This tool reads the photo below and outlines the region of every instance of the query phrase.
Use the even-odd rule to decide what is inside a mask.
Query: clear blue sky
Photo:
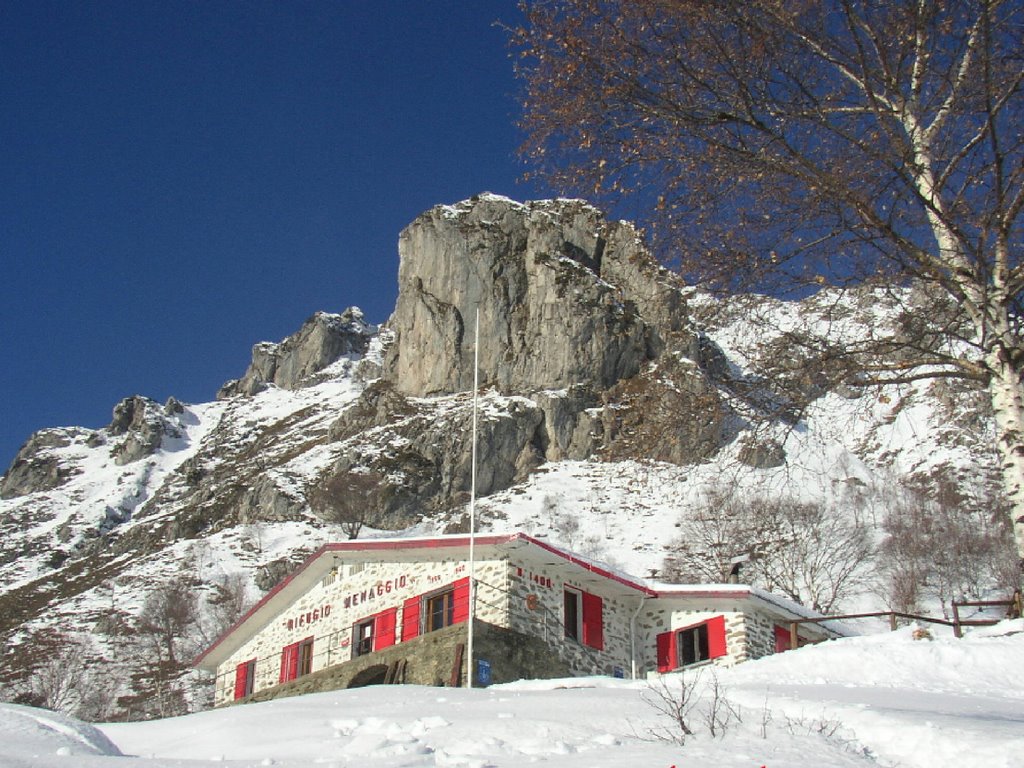
[[[493,22],[518,19],[514,0],[339,0],[318,2],[105,0],[101,2],[6,0],[0,8],[0,381],[0,473],[32,431],[46,426],[104,426],[117,400],[132,394],[197,402],[212,400],[222,382],[242,375],[254,342],[282,339],[316,310],[339,311],[358,304],[374,323],[387,319],[397,295],[397,233],[422,210],[487,190],[526,200],[549,192],[519,183],[516,89],[504,33]]]

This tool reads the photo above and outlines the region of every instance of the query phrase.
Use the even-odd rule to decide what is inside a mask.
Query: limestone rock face
[[[466,395],[443,398],[411,404],[406,400],[400,409],[388,410],[389,417],[382,420],[372,404],[382,404],[384,390],[377,389],[365,405],[357,405],[331,428],[334,433],[356,437],[332,473],[343,473],[359,467],[385,477],[384,508],[372,512],[377,527],[400,529],[419,521],[421,517],[465,502],[471,487],[471,438],[472,398]],[[479,425],[479,446],[477,473],[477,494],[482,497],[519,481],[544,460],[544,414],[533,401],[522,397],[503,397],[491,392],[482,398]],[[373,434],[373,444],[364,441],[366,434]],[[395,402],[393,393],[386,395],[390,406]]]
[[[416,219],[400,234],[399,298],[388,325],[396,336],[385,360],[384,373],[404,395],[424,396],[458,392],[472,388],[475,310],[480,312],[480,379],[503,393],[526,393],[581,384],[599,391],[636,374],[661,348],[657,333],[641,313],[640,304],[653,306],[673,292],[654,270],[647,272],[636,265],[650,259],[631,224],[608,222],[597,209],[576,200],[557,200],[523,204],[488,194],[451,206],[437,206]],[[669,298],[668,309],[658,309],[659,315],[674,315]],[[608,282],[606,275],[621,279],[621,285]]]
[[[299,331],[279,343],[261,342],[253,347],[251,364],[242,378],[225,384],[218,394],[218,400],[237,395],[252,395],[271,384],[286,390],[295,390],[307,383],[319,372],[343,356],[350,354],[363,354],[376,331],[375,327],[365,322],[362,311],[354,306],[339,315],[325,312],[317,312],[305,322]]]

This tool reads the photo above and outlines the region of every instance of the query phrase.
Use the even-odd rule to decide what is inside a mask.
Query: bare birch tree
[[[817,285],[873,284],[905,289],[912,284],[943,309],[929,319],[937,332],[921,336],[881,337],[830,352],[858,362],[858,384],[906,382],[926,377],[960,377],[986,386],[994,413],[997,448],[1018,551],[1024,558],[1024,350],[1021,343],[1022,213],[1024,206],[1024,4],[1013,0],[534,0],[522,0],[526,23],[512,34],[525,87],[525,152],[557,187],[608,201],[630,196],[651,224],[656,246],[680,259],[684,273],[732,288],[753,284],[771,292]]]

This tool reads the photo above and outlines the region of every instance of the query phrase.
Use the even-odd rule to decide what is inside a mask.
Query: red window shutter
[[[234,699],[237,700],[244,697],[246,693],[249,662],[242,662],[236,666],[236,673],[234,693]]]
[[[464,622],[469,618],[469,604],[470,600],[469,593],[469,578],[467,577],[455,582],[453,586],[453,624]]]
[[[673,630],[656,635],[656,654],[657,668],[659,672],[667,672],[677,668],[678,666],[676,644]]]
[[[419,626],[420,608],[422,596],[418,596],[404,601],[403,611],[402,642],[406,641],[419,636]]]
[[[583,633],[582,643],[597,650],[603,650],[603,600],[598,596],[583,591],[582,596],[582,605],[583,615],[582,619]]]
[[[717,616],[706,622],[708,634],[708,650],[710,659],[714,659],[726,655],[727,650],[726,645],[725,620],[725,616]]]
[[[279,677],[279,682],[281,683],[289,681],[297,677],[298,653],[299,643],[296,643],[286,646],[282,649],[281,666]]]
[[[397,608],[393,608],[378,614],[375,620],[373,646],[374,651],[389,647],[395,644],[397,614]]]

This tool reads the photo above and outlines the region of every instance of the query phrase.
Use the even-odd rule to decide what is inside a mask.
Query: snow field
[[[367,766],[374,768],[507,768],[540,765],[586,768],[780,768],[882,766],[905,768],[1020,768],[1024,748],[1024,620],[974,632],[961,641],[950,637],[914,641],[911,627],[891,633],[842,639],[726,669],[687,672],[681,679],[696,684],[694,704],[686,719],[696,733],[681,746],[656,740],[651,732],[672,727],[648,702],[655,691],[652,682],[589,678],[521,682],[475,690],[401,686],[337,691],[228,708],[160,721],[91,726],[51,712],[0,704],[0,766],[7,768],[187,768],[219,762],[238,768],[269,766],[292,768]],[[710,707],[710,688],[716,681],[737,714],[721,736],[712,739],[702,721]],[[671,689],[681,683],[679,674],[662,678]]]

